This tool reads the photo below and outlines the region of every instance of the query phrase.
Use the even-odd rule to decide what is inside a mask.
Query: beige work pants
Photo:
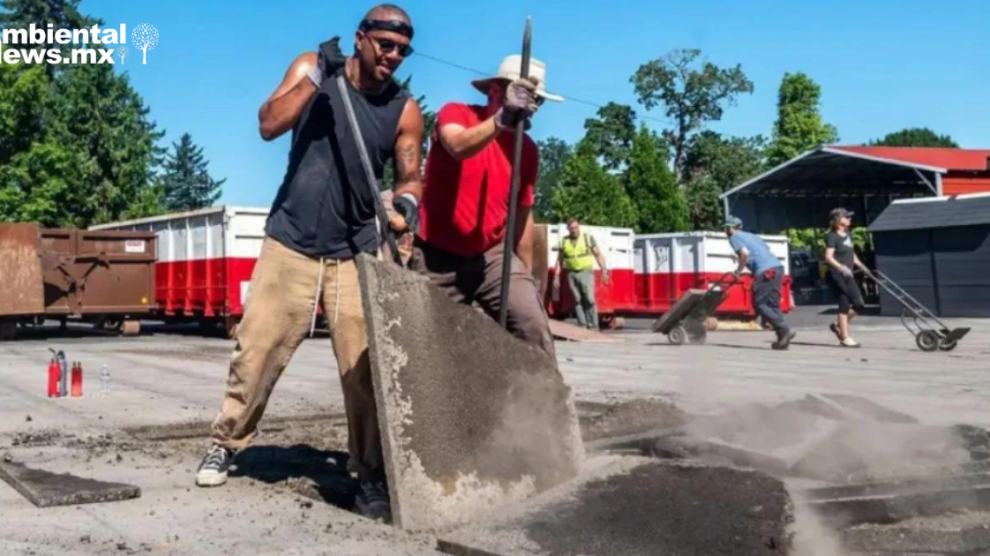
[[[235,348],[232,355],[226,391],[220,412],[213,425],[213,438],[219,445],[236,450],[245,448],[255,434],[274,386],[296,350],[309,331],[317,301],[322,301],[323,311],[330,325],[331,338],[340,373],[349,433],[349,449],[352,460],[362,478],[384,478],[380,435],[369,363],[366,330],[356,265],[353,260],[319,260],[296,252],[267,237],[251,279],[250,293],[244,317],[237,330]]]

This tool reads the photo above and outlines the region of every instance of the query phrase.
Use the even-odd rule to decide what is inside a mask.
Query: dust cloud
[[[736,464],[757,468],[785,482],[794,504],[793,553],[799,556],[853,556],[842,544],[842,524],[856,522],[856,516],[822,518],[804,493],[806,489],[841,484],[858,484],[895,481],[910,476],[924,475],[927,485],[937,489],[947,478],[935,472],[972,461],[971,440],[965,437],[963,427],[930,426],[918,423],[912,416],[893,410],[866,398],[848,395],[810,395],[792,400],[774,400],[772,405],[743,403],[720,390],[715,372],[700,372],[684,378],[681,398],[688,406],[718,408],[718,413],[690,418],[686,431],[687,438],[696,441],[703,457],[707,446],[722,457],[730,451]],[[907,487],[891,486],[890,494],[905,494]],[[740,464],[738,454],[743,454],[748,461]]]

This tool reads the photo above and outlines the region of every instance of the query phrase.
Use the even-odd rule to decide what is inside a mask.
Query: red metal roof
[[[830,148],[847,151],[870,156],[942,168],[952,171],[988,171],[988,158],[990,158],[990,150],[974,149],[930,148],[908,147],[856,146],[830,146]]]

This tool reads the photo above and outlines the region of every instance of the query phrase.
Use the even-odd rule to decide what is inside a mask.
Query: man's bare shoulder
[[[307,71],[317,66],[319,62],[319,57],[317,52],[313,51],[309,51],[303,53],[293,60],[291,67],[295,69],[301,69],[305,68]]]

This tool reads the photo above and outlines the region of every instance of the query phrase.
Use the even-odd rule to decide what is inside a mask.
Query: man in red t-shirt
[[[515,55],[504,59],[496,76],[476,81],[472,84],[488,98],[486,106],[448,103],[439,111],[426,166],[426,177],[420,209],[420,227],[413,249],[412,268],[430,277],[432,282],[458,302],[477,305],[494,318],[499,312],[504,245],[510,197],[515,123],[521,118],[532,116],[545,99],[563,101],[561,97],[547,93],[544,87],[546,68],[542,62],[532,59],[529,79],[520,79],[521,56]],[[514,235],[515,254],[510,275],[508,318],[509,329],[515,335],[555,356],[547,319],[531,270],[533,263],[533,217],[534,191],[538,168],[538,149],[532,139],[526,136],[524,142],[516,229],[511,231]]]

